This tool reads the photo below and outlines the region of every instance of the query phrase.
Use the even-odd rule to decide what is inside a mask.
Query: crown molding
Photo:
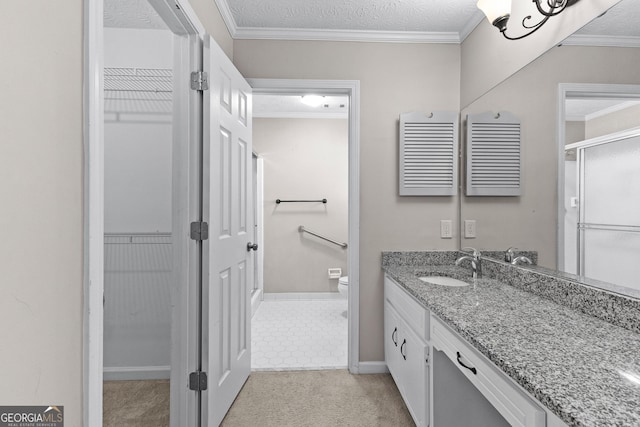
[[[460,44],[460,34],[453,32],[408,32],[348,30],[292,29],[270,28],[253,28],[247,27],[237,29],[233,38],[238,39],[294,40],[309,41],[315,40],[320,41],[345,41],[368,42],[425,43],[445,43]]]
[[[215,0],[215,4],[216,4],[224,22],[229,32],[232,39],[236,39],[235,35],[237,31],[237,26],[232,14],[231,10],[226,0]]]
[[[584,35],[576,34],[569,37],[559,44],[561,45],[568,46],[580,46],[603,47],[621,47],[636,48],[640,47],[640,37],[622,36],[612,36],[600,35],[602,36]]]
[[[340,41],[373,42],[460,44],[479,24],[485,17],[479,9],[467,23],[460,33],[454,32],[383,31],[367,30],[341,30],[319,29],[269,28],[238,27],[228,4],[227,0],[214,0],[219,10],[232,39],[257,40],[287,40],[310,41]]]
[[[486,20],[484,13],[479,9],[467,22],[460,32],[459,37],[461,42],[463,42],[475,29],[485,18]]]

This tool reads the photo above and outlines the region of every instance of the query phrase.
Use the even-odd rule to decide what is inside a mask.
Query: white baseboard
[[[263,301],[274,300],[337,300],[346,299],[343,295],[338,292],[297,292],[293,293],[264,293]]]
[[[358,362],[357,372],[352,373],[359,374],[374,374],[389,373],[387,365],[385,361],[375,361],[371,362]]]
[[[139,366],[137,367],[104,367],[103,372],[103,380],[106,381],[133,380],[149,380],[170,379],[170,366]]]

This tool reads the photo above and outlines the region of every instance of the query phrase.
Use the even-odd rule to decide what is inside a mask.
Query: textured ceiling
[[[476,0],[265,0],[215,0],[234,38],[320,39],[341,40],[415,41],[432,42],[461,42],[484,17],[476,6]],[[577,34],[627,38],[632,37],[640,38],[640,0],[622,0],[612,10],[583,29]],[[527,1],[526,8],[536,8]],[[590,40],[589,44],[599,44]],[[610,41],[608,45],[617,45]],[[627,40],[623,45],[629,46]],[[385,37],[385,33],[393,34]]]
[[[633,37],[640,37],[640,0],[623,0],[600,17],[595,19],[580,30],[575,34],[586,35],[614,36]]]
[[[313,32],[316,38],[323,38],[317,34],[326,34],[328,39],[349,39],[349,33],[393,34],[392,40],[402,40],[404,36],[408,40],[418,41],[422,40],[458,42],[464,39],[483,18],[476,6],[476,0],[250,0],[209,0],[217,3],[234,38],[252,37],[283,38],[309,38],[309,32]],[[640,38],[640,0],[623,0],[601,17],[596,19],[575,34],[581,36],[601,36],[631,38]],[[165,29],[166,25],[146,0],[104,0],[104,23],[106,27]],[[416,34],[427,35],[416,40]]]
[[[166,24],[149,4],[146,0],[104,0],[104,27],[151,29],[167,29]]]
[[[460,32],[467,22],[477,11],[476,0],[321,0],[226,0],[238,27],[254,27],[301,29],[393,31],[450,32]]]

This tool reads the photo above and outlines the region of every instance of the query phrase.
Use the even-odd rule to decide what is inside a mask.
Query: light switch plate
[[[440,223],[440,232],[441,238],[446,239],[451,239],[452,237],[452,221],[450,220],[441,220]]]
[[[464,237],[467,238],[476,238],[476,221],[474,220],[465,220],[464,223]]]

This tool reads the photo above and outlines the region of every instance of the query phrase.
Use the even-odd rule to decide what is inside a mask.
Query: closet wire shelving
[[[104,108],[105,114],[115,115],[115,120],[119,121],[122,114],[134,114],[157,115],[162,117],[171,116],[172,110],[173,74],[171,69],[147,68],[114,68],[104,67]]]

